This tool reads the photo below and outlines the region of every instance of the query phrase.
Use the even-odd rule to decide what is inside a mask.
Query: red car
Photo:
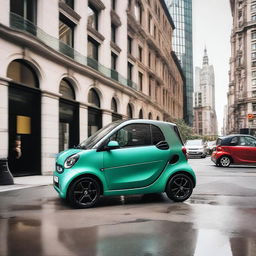
[[[231,135],[223,137],[218,138],[216,144],[216,150],[212,153],[211,160],[217,165],[215,166],[227,167],[231,164],[249,164],[256,165],[256,138],[252,136],[248,135],[240,134],[235,135]]]

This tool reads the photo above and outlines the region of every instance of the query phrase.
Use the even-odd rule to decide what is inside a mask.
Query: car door
[[[256,163],[256,139],[252,138],[254,137],[246,136],[242,136],[244,137],[240,137],[240,143],[239,143],[241,147],[241,151],[240,153],[243,160],[243,162],[248,163]]]
[[[161,141],[165,141],[164,136],[159,128],[155,126],[151,126],[150,124],[131,124],[122,128],[113,135],[109,140],[117,141],[121,147],[119,148],[103,152],[103,169],[109,189],[112,190],[127,189],[143,187],[150,185],[156,180],[164,169],[170,157],[170,148],[168,147],[158,148],[155,144]],[[155,139],[153,141],[152,133]]]

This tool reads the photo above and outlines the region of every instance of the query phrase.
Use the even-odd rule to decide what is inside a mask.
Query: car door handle
[[[165,141],[162,141],[158,142],[155,146],[159,149],[164,150],[168,150],[169,148],[169,146],[167,142]]]

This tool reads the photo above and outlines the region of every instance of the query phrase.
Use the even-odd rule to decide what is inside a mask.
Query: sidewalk
[[[52,175],[46,176],[39,175],[35,175],[35,176],[14,177],[14,185],[0,185],[0,193],[3,192],[21,189],[33,187],[42,186],[53,184],[52,177]]]

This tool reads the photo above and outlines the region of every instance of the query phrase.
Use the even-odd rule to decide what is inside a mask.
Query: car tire
[[[231,163],[231,158],[228,156],[221,156],[218,162],[219,166],[222,167],[229,167],[229,166]]]
[[[89,208],[95,205],[98,201],[100,197],[100,187],[99,182],[95,179],[91,177],[81,177],[71,184],[71,185],[68,191],[68,200],[71,205],[76,208]]]
[[[171,177],[171,178],[168,182],[166,188],[166,193],[168,197],[172,200],[176,202],[182,202],[188,199],[191,195],[193,191],[193,183],[191,179],[188,175],[181,173],[180,173]]]

